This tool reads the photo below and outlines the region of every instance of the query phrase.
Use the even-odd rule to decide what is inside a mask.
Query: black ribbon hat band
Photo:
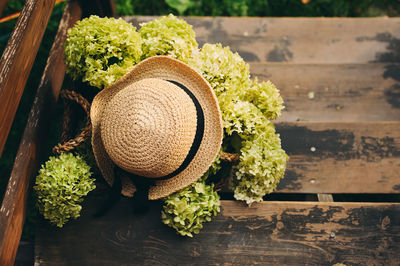
[[[204,115],[203,111],[199,102],[192,92],[188,88],[182,84],[178,82],[170,80],[166,80],[176,85],[186,92],[193,102],[195,106],[197,115],[197,124],[195,136],[193,142],[189,151],[186,157],[180,166],[176,170],[169,174],[158,178],[154,178],[154,180],[164,180],[169,179],[181,173],[190,163],[193,159],[197,152],[200,146],[204,133]]]

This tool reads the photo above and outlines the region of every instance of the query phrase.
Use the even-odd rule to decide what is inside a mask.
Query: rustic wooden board
[[[290,157],[285,177],[278,186],[278,192],[311,193],[400,193],[400,187],[400,122],[360,122],[356,123],[336,122],[295,122],[293,123],[278,123],[277,128],[282,140],[282,146]]]
[[[40,44],[53,8],[55,0],[46,1],[42,0],[28,0],[25,4],[17,23],[5,49],[1,58],[0,65],[0,156],[2,152],[18,106],[21,97],[38,49]]]
[[[140,216],[131,214],[130,200],[124,199],[111,211],[105,216],[97,219],[92,217],[94,210],[99,205],[97,197],[91,197],[81,218],[68,224],[60,230],[44,221],[40,222],[36,236],[35,265],[198,265],[246,265],[251,264],[298,265],[332,265],[336,263],[342,263],[346,265],[396,265],[400,263],[400,204],[303,202],[266,202],[247,207],[237,201],[222,201],[222,212],[210,222],[206,224],[201,232],[193,238],[184,238],[176,235],[175,231],[161,223],[159,203],[155,202],[149,213]]]
[[[371,63],[367,64],[298,64],[276,63],[251,63],[250,69],[253,76],[257,76],[261,80],[271,80],[280,90],[285,102],[285,108],[279,121],[291,122],[296,121],[354,121],[400,121],[400,64]]]
[[[24,221],[27,204],[28,193],[32,178],[37,172],[39,163],[42,159],[42,147],[46,140],[48,123],[49,116],[56,100],[64,78],[65,68],[63,60],[63,52],[62,43],[65,41],[67,29],[73,25],[81,16],[81,11],[76,1],[70,1],[66,7],[45,68],[28,120],[17,154],[6,191],[0,211],[0,265],[13,265],[21,234]]]
[[[225,45],[229,45],[233,51],[239,52],[246,61],[253,61],[313,63],[352,63],[375,62],[400,62],[399,46],[400,38],[399,18],[269,18],[199,17],[185,17],[186,21],[194,26],[198,41],[201,45],[206,42],[211,43],[219,42]],[[126,17],[125,19],[137,26],[142,22],[149,21],[155,17]]]

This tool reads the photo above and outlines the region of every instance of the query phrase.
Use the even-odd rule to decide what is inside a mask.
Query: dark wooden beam
[[[27,205],[28,193],[32,178],[37,172],[41,156],[41,149],[46,140],[47,133],[48,119],[51,110],[55,103],[64,78],[65,69],[65,65],[63,61],[63,44],[65,40],[67,29],[71,27],[81,16],[81,9],[76,1],[70,1],[66,7],[61,21],[39,86],[17,154],[0,211],[0,265],[13,265],[22,231]],[[46,3],[40,3],[45,6],[48,4]],[[35,26],[45,28],[45,26]]]

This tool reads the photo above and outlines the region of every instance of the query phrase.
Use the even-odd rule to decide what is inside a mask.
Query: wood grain
[[[131,201],[123,199],[112,211],[102,218],[94,219],[92,215],[98,206],[98,198],[94,197],[86,201],[87,205],[81,218],[68,224],[61,230],[42,221],[37,228],[35,256],[36,265],[194,265],[246,265],[250,264],[297,265],[332,265],[336,263],[342,263],[346,265],[396,265],[400,263],[400,204],[297,202],[265,202],[247,207],[237,201],[221,201],[222,212],[209,223],[205,224],[201,232],[193,238],[186,238],[176,235],[174,230],[161,223],[159,205],[155,201],[149,213],[140,216],[131,214]]]
[[[278,186],[278,192],[305,193],[400,193],[400,181],[398,177],[400,170],[400,122],[295,122],[291,123],[277,123],[277,131],[280,135],[283,149],[287,152],[290,157],[285,177]]]
[[[279,121],[285,122],[304,121],[339,121],[343,122],[374,121],[400,121],[400,64],[373,63],[365,64],[319,64],[253,63],[249,66],[252,74],[262,80],[271,80],[280,91],[285,103],[285,108]]]
[[[41,146],[45,142],[47,134],[48,119],[54,104],[56,100],[63,81],[65,70],[65,66],[63,62],[63,51],[62,44],[65,41],[67,29],[73,25],[81,16],[81,11],[76,1],[70,1],[66,7],[55,38],[32,108],[29,115],[28,120],[17,154],[0,211],[0,265],[13,265],[21,234],[25,216],[29,188],[32,178],[37,172],[39,163],[42,159]]]
[[[0,157],[2,152],[18,106],[21,97],[28,77],[38,50],[55,2],[55,0],[28,0],[24,6],[13,32],[3,53],[0,63],[0,102],[2,103],[0,106]]]
[[[400,38],[400,30],[398,26],[400,18],[274,18],[196,17],[184,17],[188,23],[193,25],[199,44],[220,42],[224,45],[230,46],[233,51],[238,52],[246,61],[267,62],[325,63],[355,63],[378,62],[400,62],[399,46]],[[155,18],[153,17],[126,17],[125,19],[137,26],[141,23]]]

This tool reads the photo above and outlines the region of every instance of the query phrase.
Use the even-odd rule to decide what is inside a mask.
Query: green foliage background
[[[143,1],[139,0],[116,0],[118,15],[165,15],[171,13],[178,15],[195,16],[302,16],[307,17],[324,16],[329,17],[333,16],[346,17],[395,16],[400,15],[400,5],[399,0],[312,0],[304,5],[301,0],[266,0],[262,1],[256,0],[168,0],[164,1],[154,0]],[[23,95],[0,162],[0,191],[1,199],[5,190],[22,133],[44,68],[65,4],[58,4],[54,9],[34,64]],[[16,23],[16,19],[0,24],[0,49],[2,53]],[[26,1],[22,0],[9,0],[6,8],[3,12],[2,17],[21,11]],[[35,218],[35,211],[29,211],[23,238],[29,238],[33,237],[33,229],[32,222]]]
[[[358,17],[381,16],[385,15],[390,16],[398,16],[400,12],[400,3],[396,0],[312,0],[307,4],[303,4],[301,0],[167,0],[163,1],[151,0],[146,1],[134,0],[117,0],[119,15],[164,15],[169,13],[173,13],[177,15],[198,16],[295,16],[314,17],[323,16],[330,17],[334,16],[345,17]]]

